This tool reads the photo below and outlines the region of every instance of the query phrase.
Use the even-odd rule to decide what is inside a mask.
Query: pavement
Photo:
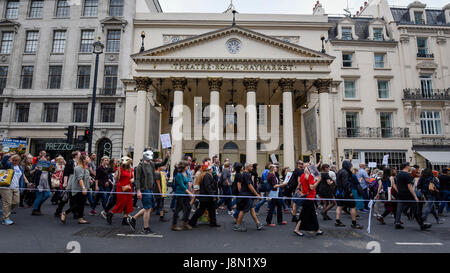
[[[358,222],[365,226],[361,231],[350,228],[351,220],[347,214],[340,219],[348,226],[341,228],[334,227],[334,221],[323,221],[321,215],[318,216],[320,227],[324,232],[323,237],[306,232],[304,237],[295,236],[293,232],[295,223],[291,223],[291,214],[284,214],[284,220],[288,221],[287,225],[272,227],[265,227],[263,231],[258,231],[249,214],[244,216],[244,224],[248,228],[247,232],[233,232],[233,220],[226,210],[219,209],[218,222],[222,227],[212,228],[207,225],[201,225],[197,230],[176,232],[170,230],[171,222],[161,223],[157,215],[151,214],[150,226],[157,235],[142,236],[137,233],[142,228],[142,218],[138,220],[137,232],[133,232],[129,227],[121,225],[121,216],[115,214],[112,225],[108,225],[102,217],[86,215],[85,219],[89,221],[89,225],[79,225],[72,215],[68,216],[66,225],[62,224],[53,214],[56,208],[47,201],[42,207],[43,216],[31,216],[31,208],[17,208],[16,213],[10,217],[16,223],[11,226],[0,225],[0,253],[64,253],[71,252],[94,253],[248,253],[366,253],[374,252],[389,253],[450,253],[450,217],[443,217],[444,224],[435,224],[434,218],[431,214],[427,220],[434,225],[430,230],[420,231],[418,224],[402,216],[405,230],[395,230],[393,216],[385,217],[386,225],[379,224],[375,217],[372,217],[371,232],[367,233],[368,213],[361,213]],[[260,211],[259,220],[265,224],[266,210],[266,204]],[[165,218],[171,220],[173,213],[169,208]],[[331,211],[328,215],[334,219],[335,212]],[[89,211],[87,206],[84,213]]]

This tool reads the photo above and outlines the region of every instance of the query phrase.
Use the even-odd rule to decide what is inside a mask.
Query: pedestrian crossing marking
[[[117,236],[128,237],[140,237],[157,238],[163,238],[163,235],[151,234],[146,235],[142,234],[117,234]]]

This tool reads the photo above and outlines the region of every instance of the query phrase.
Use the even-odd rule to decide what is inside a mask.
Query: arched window
[[[236,144],[233,142],[229,142],[225,144],[223,148],[225,150],[237,150],[239,149],[237,144]]]
[[[205,142],[202,142],[198,143],[195,147],[195,149],[209,149],[209,144]]]

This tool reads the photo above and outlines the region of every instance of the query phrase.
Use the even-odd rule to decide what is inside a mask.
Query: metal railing
[[[434,54],[433,53],[429,53],[419,52],[417,53],[417,57],[422,58],[434,58]]]
[[[428,89],[414,88],[416,89],[411,88],[407,88],[403,90],[405,100],[450,100],[450,88],[444,89]]]
[[[410,136],[409,132],[409,128],[392,127],[359,127],[353,128],[339,127],[337,130],[338,137],[343,138],[409,138]]]
[[[115,88],[99,88],[98,91],[98,95],[108,96],[112,96],[116,95],[117,91],[117,89]]]
[[[425,20],[423,19],[415,19],[414,24],[419,25],[425,25]]]

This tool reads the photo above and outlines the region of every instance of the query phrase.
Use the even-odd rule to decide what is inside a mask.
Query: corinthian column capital
[[[330,92],[330,88],[332,83],[332,79],[317,79],[313,84],[317,90],[319,92],[317,93],[322,93],[326,92],[326,93]]]
[[[134,77],[134,79],[136,83],[136,90],[139,91],[148,91],[150,86],[152,85],[152,81],[150,78],[146,77]]]
[[[218,91],[220,92],[223,82],[223,79],[219,77],[209,77],[208,80],[208,84],[210,88],[210,91]]]
[[[172,77],[171,79],[174,91],[184,91],[187,83],[187,79],[183,77]]]
[[[281,78],[278,83],[282,90],[282,92],[292,92],[294,88],[294,85],[296,81],[296,79],[290,78]]]
[[[256,91],[258,86],[259,78],[244,78],[243,83],[246,92],[252,91]]]

